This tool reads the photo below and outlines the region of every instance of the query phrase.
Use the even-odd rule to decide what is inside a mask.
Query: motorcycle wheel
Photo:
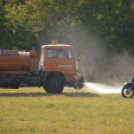
[[[131,91],[127,91],[132,87],[125,88],[127,87],[123,87],[121,93],[123,97],[128,98],[133,97],[134,93],[133,88]]]

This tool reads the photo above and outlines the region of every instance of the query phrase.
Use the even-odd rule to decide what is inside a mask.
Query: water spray
[[[100,94],[116,94],[121,93],[121,87],[113,87],[106,85],[98,83],[87,83],[89,82],[83,84],[88,88],[89,93],[90,92],[92,92]]]

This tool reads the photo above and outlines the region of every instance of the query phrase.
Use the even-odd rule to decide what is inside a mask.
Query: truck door
[[[59,48],[58,50],[57,65],[57,70],[61,71],[65,74],[67,79],[71,81],[72,80],[74,79],[74,76],[76,72],[76,68],[75,61],[74,57],[73,57],[70,49],[66,48]]]
[[[57,49],[53,49],[49,48],[46,50],[46,57],[44,61],[44,71],[54,71],[58,68],[56,68],[57,62],[56,58],[57,60]]]

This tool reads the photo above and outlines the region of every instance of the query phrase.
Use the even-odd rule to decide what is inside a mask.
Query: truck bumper
[[[80,89],[83,88],[84,84],[84,77],[82,75],[78,74],[76,75],[75,76],[75,82],[76,80],[75,87],[76,89]]]

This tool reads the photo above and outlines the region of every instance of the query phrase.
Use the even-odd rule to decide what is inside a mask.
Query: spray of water
[[[107,85],[96,83],[85,83],[85,85],[88,89],[89,93],[90,92],[101,94],[116,94],[121,93],[121,87],[112,87]]]

